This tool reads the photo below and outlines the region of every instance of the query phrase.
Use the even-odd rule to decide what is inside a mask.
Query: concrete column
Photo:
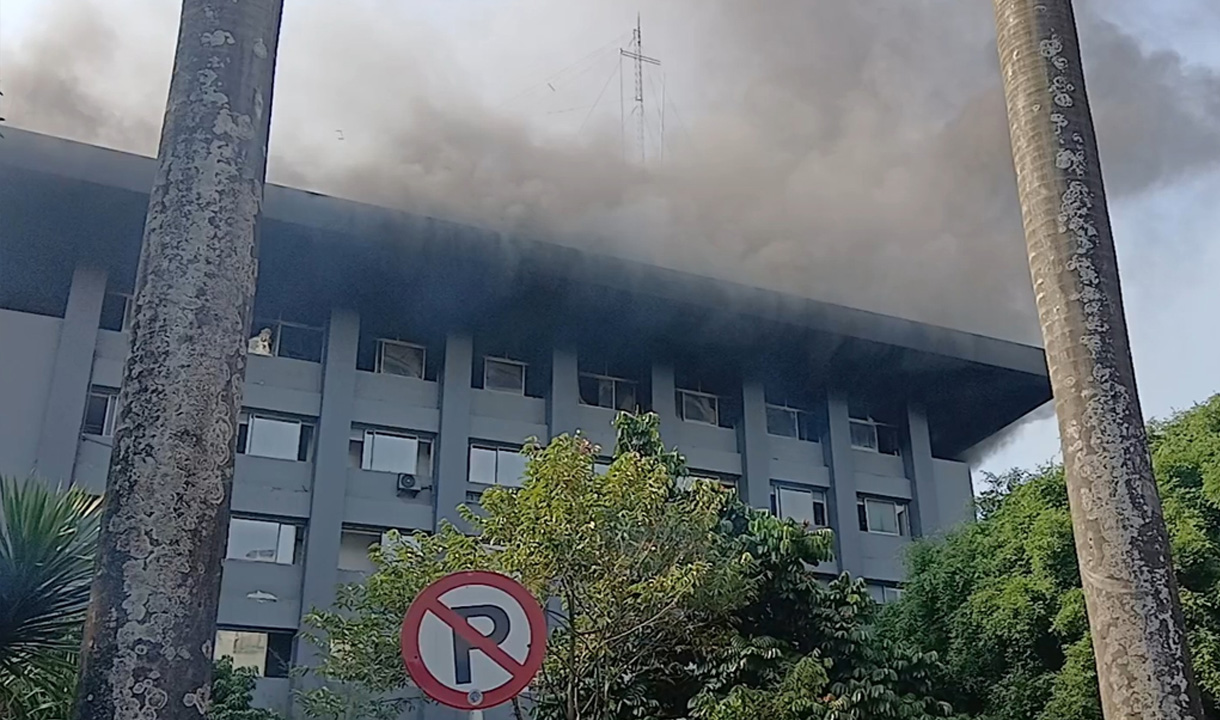
[[[333,602],[338,576],[338,561],[348,467],[348,452],[354,403],[355,379],[360,320],[354,310],[334,309],[330,316],[323,370],[321,411],[315,445],[310,517],[305,539],[301,612],[302,616],[316,608],[328,608]],[[306,641],[298,644],[297,663],[307,664],[314,659],[317,650]]]
[[[440,429],[437,441],[437,471],[434,486],[434,522],[438,526],[443,519],[458,524],[457,506],[465,502],[468,483],[468,457],[472,396],[473,341],[470,333],[455,331],[447,335],[440,393]]]
[[[653,363],[651,374],[652,411],[659,416],[662,440],[667,448],[671,448],[676,442],[678,417],[676,409],[676,392],[674,368],[671,363],[663,362]]]
[[[565,433],[572,433],[578,429],[577,409],[579,405],[579,378],[577,353],[570,348],[556,347],[553,352],[551,385],[547,400],[547,420],[550,437],[553,438]]]
[[[91,375],[107,275],[106,271],[95,267],[78,266],[74,272],[53,366],[49,393],[43,418],[36,458],[35,475],[53,483],[68,483],[72,478]]]
[[[857,490],[852,459],[848,397],[842,390],[833,387],[828,392],[826,411],[827,415],[827,436],[822,443],[826,464],[830,471],[831,481],[830,499],[833,510],[833,525],[836,541],[836,553],[840,570],[860,574],[863,569],[857,507]]]
[[[901,440],[901,450],[906,477],[911,481],[914,501],[910,513],[912,535],[919,536],[933,534],[942,528],[935,482],[935,471],[930,444],[930,437],[925,410],[918,403],[910,403],[907,407],[906,419]]]
[[[767,430],[766,405],[763,383],[758,378],[747,377],[742,386],[743,410],[743,423],[738,436],[742,454],[743,476],[739,489],[743,492],[743,500],[751,506],[767,510],[770,506],[771,483],[770,472],[770,448]]]

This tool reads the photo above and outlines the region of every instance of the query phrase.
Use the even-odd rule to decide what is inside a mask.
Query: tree
[[[92,598],[85,633],[76,717],[80,720],[117,720],[121,718],[199,718],[208,708],[211,656],[234,461],[236,431],[246,359],[246,338],[256,277],[255,226],[262,200],[273,82],[282,0],[231,2],[184,0],[174,67],[146,223],[136,289],[131,353],[125,365]]]
[[[948,709],[934,700],[927,682],[934,657],[902,651],[879,640],[866,625],[875,609],[861,582],[844,577],[822,586],[810,570],[830,557],[830,536],[746,507],[712,481],[682,489],[683,458],[660,445],[656,415],[619,415],[615,460],[602,476],[593,471],[599,450],[582,437],[559,437],[546,446],[528,443],[526,479],[520,491],[494,487],[483,494],[479,512],[463,511],[476,533],[470,536],[444,525],[435,536],[418,534],[406,541],[395,538],[370,552],[377,570],[365,582],[342,588],[335,610],[314,612],[308,618],[323,658],[316,672],[328,683],[301,698],[307,711],[318,718],[394,717],[401,707],[408,682],[395,638],[406,607],[425,585],[451,571],[477,569],[496,570],[514,576],[548,603],[553,628],[547,657],[528,705],[516,709],[541,720],[605,720],[643,717],[742,720],[770,713],[779,719],[874,720],[941,717]]]
[[[1070,505],[1101,688],[1101,704],[1107,718],[1200,719],[1202,711],[1186,645],[1183,615],[1172,566],[1168,537],[1152,471],[1125,322],[1117,264],[1071,0],[994,0],[999,54],[1030,265],[1059,424]]]
[[[0,715],[10,720],[62,720],[70,715],[75,691],[82,628],[87,608],[99,525],[101,501],[77,488],[60,489],[33,478],[22,481],[3,477],[0,484]],[[275,720],[279,716],[268,710],[251,708],[254,673],[247,668],[233,668],[230,659],[223,658],[215,664],[209,720]]]
[[[62,493],[39,480],[0,478],[0,716],[20,720],[60,720],[70,714],[80,643],[80,631],[87,609],[101,502],[74,488]]]
[[[551,637],[546,662],[535,683],[538,717],[575,718],[609,717],[618,703],[624,679],[650,670],[653,662],[647,654],[615,652],[622,647],[660,652],[664,643],[683,643],[693,629],[724,615],[746,588],[740,562],[724,555],[724,546],[714,541],[726,495],[707,483],[677,498],[665,459],[629,450],[619,454],[603,477],[594,476],[595,447],[583,437],[562,436],[544,447],[530,442],[523,451],[529,457],[523,489],[513,491],[496,486],[482,493],[479,512],[462,507],[463,517],[476,531],[470,536],[444,524],[435,535],[419,534],[371,551],[377,570],[365,583],[341,588],[334,611],[313,612],[306,621],[326,634],[317,639],[325,655],[318,672],[324,679],[357,685],[372,693],[395,693],[407,684],[397,642],[397,630],[412,599],[429,583],[452,571],[475,569],[495,570],[517,578],[538,597],[558,599],[548,616],[557,626]],[[335,717],[352,710],[338,690],[325,687],[305,695],[303,705],[313,713]],[[401,699],[366,700],[358,711],[376,717],[394,716]]]
[[[1078,562],[1074,550],[1068,491],[1061,467],[1051,466],[1034,473],[1015,471],[998,479],[995,487],[980,499],[981,519],[938,540],[920,542],[909,555],[910,572],[901,601],[887,611],[884,623],[887,634],[924,652],[937,652],[945,664],[934,680],[957,710],[988,720],[1101,720],[1102,710]],[[1195,659],[1206,717],[1220,717],[1220,508],[1220,398],[1216,397],[1167,421],[1150,424],[1152,458],[1164,507],[1192,653]]]
[[[233,666],[231,658],[223,657],[214,663],[212,682],[211,705],[207,716],[208,720],[277,720],[280,716],[271,710],[252,707],[253,691],[255,687],[255,672],[249,668]]]

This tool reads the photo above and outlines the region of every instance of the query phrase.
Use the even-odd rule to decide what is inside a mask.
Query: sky
[[[350,197],[517,230],[870,309],[1027,342],[1038,340],[1007,142],[989,4],[938,0],[770,1],[764,14],[737,0],[588,0],[579,4],[557,0],[296,0],[286,4],[273,111],[271,180]],[[1077,0],[1085,68],[1096,119],[1144,414],[1162,417],[1220,391],[1210,310],[1220,306],[1220,204],[1220,6],[1212,0]],[[19,126],[151,155],[169,78],[178,7],[172,0],[0,0],[0,113]],[[1055,421],[1045,409],[1015,426],[976,459],[976,476],[1058,458]],[[643,164],[630,112],[634,78],[618,57],[641,10],[646,54],[662,59],[662,71],[647,69]]]

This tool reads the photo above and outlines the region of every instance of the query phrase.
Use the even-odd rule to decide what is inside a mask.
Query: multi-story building
[[[971,477],[961,453],[1050,399],[1049,382],[1041,349],[444,222],[272,185],[267,190],[259,241],[260,268],[232,503],[233,516],[219,614],[221,648],[260,668],[259,701],[282,708],[289,700],[288,664],[307,652],[293,643],[304,611],[329,603],[336,585],[369,569],[366,550],[384,529],[430,530],[489,485],[519,483],[521,441],[580,429],[610,452],[615,409],[640,407],[660,414],[664,439],[684,452],[694,473],[732,484],[748,503],[836,530],[837,562],[825,572],[845,570],[866,578],[882,601],[900,591],[903,546],[972,516]],[[73,482],[100,493],[105,485],[118,386],[128,347],[127,325],[154,160],[7,128],[0,156],[0,472]]]

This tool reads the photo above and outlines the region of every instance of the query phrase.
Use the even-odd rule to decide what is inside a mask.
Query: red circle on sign
[[[447,575],[427,586],[411,604],[404,618],[400,633],[401,652],[408,673],[419,689],[436,701],[460,710],[487,709],[509,701],[527,687],[541,666],[545,652],[546,636],[546,622],[542,608],[532,594],[518,582],[501,574],[483,571],[464,571]],[[467,692],[449,687],[438,680],[425,664],[420,653],[419,634],[424,619],[430,612],[511,675],[511,680],[483,693],[480,702],[472,703]],[[528,622],[530,637],[526,660],[520,663],[491,642],[469,623],[440,602],[441,596],[454,589],[467,586],[485,586],[501,590],[512,598],[522,609]]]

